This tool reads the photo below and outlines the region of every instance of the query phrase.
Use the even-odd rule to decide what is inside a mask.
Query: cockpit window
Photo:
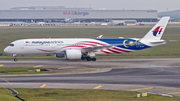
[[[14,46],[14,44],[10,44],[9,46]]]

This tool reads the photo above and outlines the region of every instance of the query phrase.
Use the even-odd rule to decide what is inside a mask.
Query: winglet
[[[101,35],[96,38],[99,39],[103,38],[103,35]]]

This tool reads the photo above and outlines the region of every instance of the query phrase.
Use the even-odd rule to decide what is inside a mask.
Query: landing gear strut
[[[13,54],[14,58],[14,61],[18,61],[17,57],[16,59],[16,54]]]
[[[81,59],[81,60],[85,60],[87,58],[82,56]]]
[[[82,56],[81,59],[81,60],[85,60],[89,61],[93,60],[91,61],[96,61],[96,58],[94,58],[87,56],[86,57]]]

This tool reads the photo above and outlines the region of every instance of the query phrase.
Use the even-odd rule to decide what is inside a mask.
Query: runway
[[[50,59],[38,60],[40,59],[34,60],[35,59],[20,60],[17,62],[10,60],[1,60],[0,63],[3,67],[27,67],[40,66],[44,68],[60,68],[65,71],[60,73],[52,74],[38,74],[28,75],[30,74],[24,75],[0,75],[0,87],[25,88],[60,88],[83,89],[95,89],[97,86],[97,89],[123,90],[132,91],[148,92],[168,94],[178,96],[180,96],[180,79],[179,81],[180,75],[180,58],[123,58],[117,59],[99,59],[95,62],[91,61],[92,62],[83,61],[79,60],[73,61],[58,59]]]

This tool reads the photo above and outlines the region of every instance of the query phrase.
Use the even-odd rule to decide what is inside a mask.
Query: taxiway
[[[117,59],[99,59],[95,62],[91,61],[92,62],[78,60],[74,61],[65,60],[61,59],[32,59],[20,60],[17,62],[10,60],[0,60],[0,67],[28,67],[39,66],[45,68],[59,68],[64,71],[60,73],[50,74],[37,74],[29,75],[31,74],[19,75],[0,75],[0,87],[23,88],[59,88],[82,89],[99,89],[122,90],[133,91],[148,92],[159,93],[175,95],[176,96],[180,96],[180,79],[179,81],[180,75],[180,58],[121,58]]]

